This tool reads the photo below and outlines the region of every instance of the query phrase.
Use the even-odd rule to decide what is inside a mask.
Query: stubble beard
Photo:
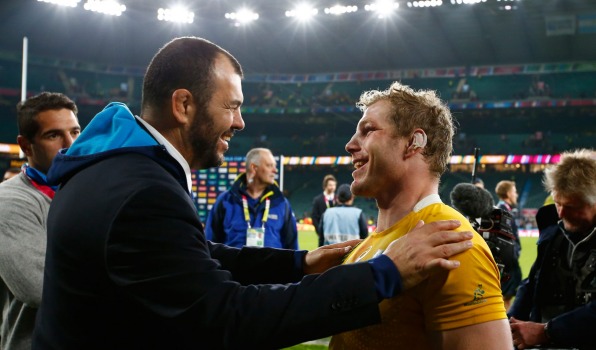
[[[219,141],[219,135],[213,134],[214,130],[214,125],[212,116],[209,115],[205,108],[200,109],[202,110],[198,110],[193,121],[188,135],[194,156],[194,163],[199,165],[200,169],[204,169],[218,167],[223,163],[223,155],[218,154],[217,146]]]

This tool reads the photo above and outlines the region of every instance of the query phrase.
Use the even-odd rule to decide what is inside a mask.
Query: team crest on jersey
[[[483,288],[482,284],[478,284],[476,289],[474,290],[473,295],[473,300],[463,304],[466,306],[469,306],[483,303],[487,301],[484,297],[485,291]]]

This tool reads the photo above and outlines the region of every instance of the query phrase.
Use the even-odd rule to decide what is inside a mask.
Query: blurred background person
[[[4,173],[3,177],[3,181],[5,181],[17,175],[21,172],[21,169],[17,167],[9,167]]]
[[[485,185],[483,180],[479,178],[476,178],[473,180],[473,184],[478,187],[481,188],[485,188]]]
[[[277,164],[273,155],[269,149],[263,148],[253,148],[246,154],[246,172],[237,177],[232,188],[220,195],[210,211],[206,224],[206,238],[212,241],[235,247],[249,246],[282,248],[289,249],[298,249],[298,234],[295,216],[289,201],[280,190],[276,182]]]
[[[320,224],[319,231],[324,238],[323,242],[319,241],[319,246],[343,242],[355,239],[365,239],[368,235],[368,228],[366,218],[362,209],[353,206],[354,197],[350,189],[350,184],[341,184],[337,191],[337,205],[326,210],[323,214]]]
[[[514,259],[505,268],[509,277],[506,281],[502,281],[502,285],[501,287],[506,309],[509,309],[512,299],[515,295],[522,278],[521,268],[519,264],[519,259],[521,252],[521,244],[518,231],[518,227],[515,220],[512,220],[511,225],[511,231],[514,236]],[[496,194],[499,199],[497,207],[503,210],[510,212],[515,219],[517,215],[518,194],[515,183],[512,181],[504,180],[497,183],[495,190]]]
[[[312,209],[311,216],[314,227],[318,237],[319,246],[323,245],[324,239],[322,235],[319,230],[321,218],[324,212],[329,208],[334,207],[336,203],[335,194],[336,189],[337,185],[337,180],[333,175],[329,174],[323,178],[322,188],[323,186],[323,192],[314,197],[312,204]]]

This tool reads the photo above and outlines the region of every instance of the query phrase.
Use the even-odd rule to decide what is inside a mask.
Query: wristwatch
[[[544,328],[544,333],[547,340],[547,344],[544,345],[552,344],[553,343],[551,333],[551,329],[550,327],[551,321],[546,322]]]

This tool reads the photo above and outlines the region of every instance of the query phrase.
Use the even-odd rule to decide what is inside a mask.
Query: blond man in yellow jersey
[[[376,199],[379,210],[377,230],[348,255],[345,264],[368,260],[382,253],[391,241],[404,235],[421,221],[429,222],[446,219],[458,219],[463,223],[460,230],[472,230],[466,219],[455,210],[443,204],[438,194],[439,178],[446,169],[451,152],[454,129],[450,112],[432,91],[416,91],[395,82],[386,90],[364,92],[358,104],[364,113],[352,138],[346,146],[355,167],[351,188],[353,194]],[[381,324],[335,335],[330,342],[330,349],[456,349],[511,350],[512,342],[500,288],[498,269],[484,240],[478,234],[473,240],[474,248],[456,256],[462,265],[457,270],[433,275],[425,282],[392,299],[380,302]]]

